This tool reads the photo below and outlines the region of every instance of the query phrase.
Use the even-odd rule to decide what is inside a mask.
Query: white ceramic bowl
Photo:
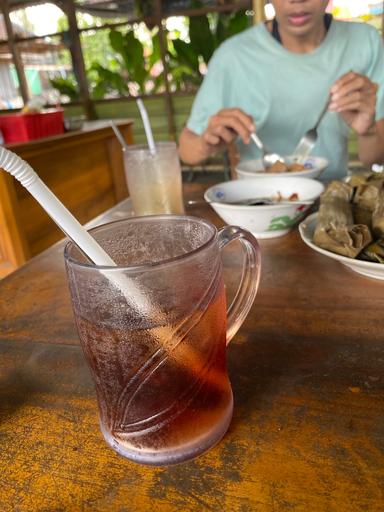
[[[302,240],[310,247],[317,252],[322,254],[330,258],[338,261],[352,270],[358,273],[375,279],[384,280],[384,264],[360,260],[349,258],[326,250],[319,247],[313,243],[313,238],[314,232],[317,222],[317,212],[308,216],[299,226],[299,230]]]
[[[66,130],[68,131],[72,131],[77,130],[82,128],[85,120],[85,116],[77,116],[75,117],[69,117],[64,119],[64,125]]]
[[[298,221],[304,217],[305,213],[324,190],[324,185],[317,180],[292,177],[283,177],[267,177],[249,180],[234,180],[218,184],[209,188],[204,195],[205,200],[210,203],[213,208],[217,213],[227,224],[240,226],[250,231],[258,238],[269,238],[276,237],[286,234]],[[276,196],[279,192],[285,199],[294,193],[298,193],[299,199],[312,202],[308,204],[282,204],[249,206],[226,204],[225,201],[232,202],[251,198],[268,197]]]
[[[239,179],[259,178],[268,176],[271,177],[283,177],[281,176],[294,177],[311,178],[313,179],[318,178],[328,165],[328,160],[322,157],[310,156],[305,159],[304,165],[308,168],[306,170],[294,172],[278,173],[269,173],[265,172],[261,159],[250,160],[239,163],[236,167],[236,172]],[[294,159],[290,156],[285,157],[288,164],[292,163]]]

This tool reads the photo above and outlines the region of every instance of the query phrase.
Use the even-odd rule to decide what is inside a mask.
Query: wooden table
[[[220,444],[194,461],[169,468],[154,468],[137,465],[119,456],[106,445],[99,430],[93,385],[79,345],[73,322],[63,264],[63,244],[59,243],[31,260],[0,283],[0,499],[2,512],[65,511],[222,511],[226,512],[271,511],[382,512],[384,508],[384,332],[383,327],[384,283],[361,276],[307,248],[295,230],[285,237],[262,241],[263,264],[261,284],[252,310],[229,348],[228,361],[235,400],[234,418],[228,432]],[[231,288],[239,262],[232,249],[225,258]],[[195,206],[190,212],[221,223],[208,206]],[[127,207],[123,204],[103,217],[98,222],[127,215]],[[200,185],[190,183],[184,192],[187,197],[201,195]]]
[[[83,129],[25,143],[9,144],[8,148],[30,164],[44,182],[83,224],[127,197],[128,193],[126,184],[121,147],[112,130],[108,120],[85,123]],[[10,175],[0,169],[0,278],[14,270],[30,258],[48,247],[64,236],[36,201],[22,185]],[[127,119],[115,121],[128,143],[132,143],[132,120]]]

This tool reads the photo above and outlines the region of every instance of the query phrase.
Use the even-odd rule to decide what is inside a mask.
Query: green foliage
[[[110,33],[110,43],[112,48],[121,58],[130,79],[138,83],[141,90],[144,90],[144,84],[148,74],[148,66],[145,66],[144,47],[140,41],[135,38],[133,31],[129,31],[124,35],[120,32],[116,30],[112,30]]]
[[[245,11],[240,10],[230,15],[221,15],[219,18],[220,22],[222,25],[222,29],[219,36],[217,43],[219,44],[226,39],[235,35],[241,32],[250,27],[251,23],[250,17],[246,15]]]
[[[122,96],[130,94],[126,78],[120,74],[107,68],[96,62],[91,65],[90,71],[95,73],[95,78],[92,82],[92,96],[96,99],[101,99],[109,92],[117,93]],[[92,73],[89,74],[92,78]]]
[[[109,60],[108,66],[103,65],[98,62],[93,62],[89,70],[90,75],[93,79],[92,88],[92,96],[95,98],[102,98],[109,93],[116,93],[123,96],[130,94],[130,85],[135,87],[139,94],[145,93],[149,82],[152,84],[152,92],[157,90],[163,86],[164,80],[162,75],[156,77],[153,71],[153,67],[160,61],[160,47],[158,34],[152,35],[152,51],[149,56],[144,45],[135,36],[134,32],[131,30],[125,33],[112,29],[109,33],[109,42],[115,56],[115,58]]]
[[[193,48],[191,44],[185,42],[180,39],[173,40],[173,46],[177,56],[181,64],[184,64],[194,70],[198,69],[199,63],[199,56]]]
[[[85,32],[81,35],[83,48],[88,50],[84,52],[87,74],[90,85],[91,96],[96,99],[101,99],[107,96],[127,96],[131,94],[142,94],[159,91],[164,88],[164,76],[159,65],[161,61],[160,41],[158,33],[150,33],[150,40],[144,44],[136,37],[132,28],[125,32],[113,29],[88,34]],[[177,39],[172,39],[176,33],[167,34],[168,48],[168,65],[172,90],[184,90],[195,89],[201,83],[203,76],[201,72],[202,68],[207,65],[213,53],[224,40],[240,32],[250,26],[250,19],[243,10],[228,14],[213,13],[189,18],[189,42],[182,40],[179,34]],[[52,79],[50,84],[72,100],[79,100],[78,85],[73,77]],[[192,0],[193,6],[198,8],[200,0]],[[81,25],[86,26],[90,23],[84,19]]]
[[[175,88],[180,89],[193,88],[201,82],[203,77],[200,70],[202,64],[207,65],[214,52],[223,41],[249,27],[252,22],[244,10],[229,14],[210,14],[191,17],[189,21],[189,34],[190,44],[177,38],[170,42],[169,52],[170,56],[170,69]]]
[[[79,90],[76,80],[73,76],[69,76],[65,78],[61,77],[52,78],[49,80],[52,87],[58,90],[61,95],[68,96],[71,101],[78,101],[80,97]]]
[[[190,17],[189,28],[189,32],[190,44],[196,55],[202,57],[205,63],[208,63],[217,45],[216,31],[212,31],[207,14],[202,16]]]
[[[151,67],[158,62],[161,61],[161,57],[160,40],[158,33],[152,36],[152,52],[149,57],[148,61],[150,66]]]
[[[109,38],[109,30],[99,30],[97,31],[85,31],[80,34],[80,38],[83,52],[84,63],[86,69],[90,69],[93,63],[96,62],[104,63],[114,56],[110,47]]]

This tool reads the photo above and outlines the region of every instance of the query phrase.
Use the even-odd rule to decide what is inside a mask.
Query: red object
[[[14,114],[0,115],[0,127],[5,143],[23,142],[31,140],[63,133],[64,131],[64,114],[62,109],[48,109],[38,113],[18,113]]]

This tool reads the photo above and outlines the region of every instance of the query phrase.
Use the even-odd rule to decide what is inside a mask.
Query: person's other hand
[[[236,108],[232,108],[228,109],[223,109],[209,118],[208,126],[202,135],[204,141],[209,145],[219,147],[231,143],[239,136],[245,144],[248,144],[250,140],[250,133],[255,130],[252,118],[241,110]]]
[[[329,110],[338,112],[345,121],[357,134],[362,135],[366,134],[375,124],[376,95],[378,86],[365,76],[356,73],[352,71],[343,76],[334,83],[330,91],[331,95],[331,101],[329,106]]]

